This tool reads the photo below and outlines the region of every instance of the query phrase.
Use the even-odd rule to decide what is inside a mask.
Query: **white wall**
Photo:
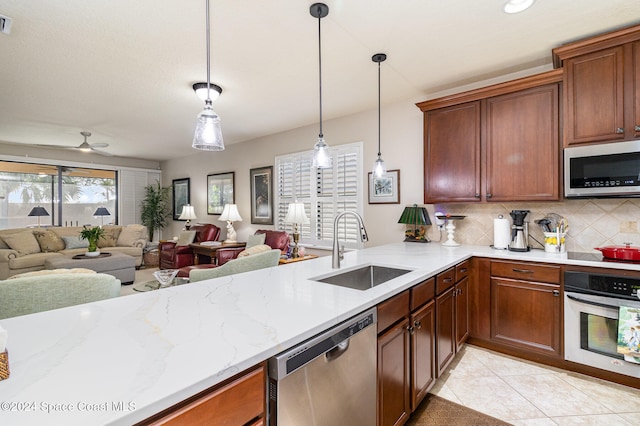
[[[214,173],[235,172],[235,200],[244,222],[233,223],[240,240],[244,240],[257,229],[274,227],[250,224],[250,192],[249,176],[251,168],[273,165],[275,156],[312,149],[317,139],[318,124],[308,126],[242,143],[227,145],[224,152],[202,152],[194,150],[192,155],[162,163],[163,186],[169,186],[173,179],[190,178],[191,190],[191,203],[195,208],[198,222],[214,223],[223,228],[223,238],[227,229],[217,220],[219,216],[206,214],[206,175]],[[381,148],[382,156],[389,170],[399,169],[401,189],[400,204],[368,204],[368,193],[363,193],[365,222],[370,238],[369,246],[399,241],[404,238],[404,226],[397,223],[404,206],[422,202],[422,113],[414,104],[425,99],[421,98],[384,107],[381,114]],[[370,111],[323,122],[323,133],[329,146],[362,141],[364,145],[364,163],[363,188],[367,188],[367,174],[372,168],[377,155],[378,133],[377,109]],[[171,227],[165,230],[164,236],[177,235],[185,222],[174,221]],[[185,150],[192,150],[189,140],[185,144]]]

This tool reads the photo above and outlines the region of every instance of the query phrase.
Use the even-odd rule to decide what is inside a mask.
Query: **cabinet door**
[[[425,112],[424,170],[425,178],[425,184],[424,203],[430,203],[452,201],[480,201],[480,102],[471,102],[463,104]]]
[[[406,319],[378,337],[378,426],[404,424],[411,413],[410,398],[410,369],[409,358],[410,354],[409,347],[410,343],[408,330],[410,320]]]
[[[558,285],[515,280],[491,277],[492,310],[491,333],[494,341],[523,348],[548,355],[560,356],[561,302],[560,294]]]
[[[455,315],[454,294],[455,286],[451,288],[436,298],[436,359],[437,377],[439,377],[453,359],[455,354],[455,327],[454,329]]]
[[[456,354],[460,348],[468,338],[469,334],[468,308],[469,306],[469,281],[468,277],[465,277],[456,284],[454,292],[455,296],[455,330]]]
[[[411,325],[412,329],[411,340],[412,368],[412,403],[411,407],[414,411],[435,383],[435,303],[433,300],[411,315]]]
[[[485,132],[486,159],[485,196],[487,201],[509,201],[558,200],[560,192],[559,175],[559,86],[555,83],[486,99],[486,125]]]
[[[619,46],[568,59],[564,62],[565,74],[565,146],[590,142],[611,141],[625,140],[624,119],[624,62],[623,47]]]
[[[633,76],[634,98],[633,130],[634,132],[633,138],[640,138],[640,41],[632,44],[633,54]]]

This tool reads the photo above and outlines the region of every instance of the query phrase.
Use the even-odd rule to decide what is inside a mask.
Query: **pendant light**
[[[319,133],[318,140],[314,146],[313,159],[312,164],[314,168],[330,168],[332,164],[329,148],[324,139],[322,127],[322,70],[321,47],[321,19],[328,15],[329,9],[327,5],[323,3],[314,3],[310,8],[310,14],[314,17],[318,19],[318,43],[319,65]]]
[[[206,55],[207,59],[207,97],[203,111],[198,115],[196,128],[192,144],[193,148],[206,151],[220,151],[225,149],[221,129],[220,118],[212,109],[210,73],[210,35],[209,0],[206,0],[206,47],[207,51]]]
[[[374,177],[381,177],[387,172],[386,167],[381,155],[381,93],[380,76],[380,66],[381,62],[385,61],[387,57],[385,53],[379,53],[372,56],[372,61],[378,63],[378,148],[377,159],[374,166],[373,173]]]

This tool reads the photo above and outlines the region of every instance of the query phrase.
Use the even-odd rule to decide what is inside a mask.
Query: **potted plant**
[[[94,227],[87,227],[86,224],[80,232],[81,239],[85,239],[89,241],[88,253],[92,253],[94,255],[99,255],[97,248],[98,241],[100,237],[104,236],[104,229],[98,226]]]
[[[168,225],[171,213],[170,206],[170,193],[171,187],[162,188],[157,180],[155,185],[152,184],[145,187],[145,197],[142,201],[141,206],[141,223],[147,227],[149,234],[149,241],[153,241],[154,231],[162,229]]]

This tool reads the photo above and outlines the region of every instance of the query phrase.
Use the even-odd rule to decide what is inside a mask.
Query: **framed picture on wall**
[[[273,165],[268,167],[256,168],[250,170],[251,202],[251,224],[273,224],[273,198],[272,189],[273,185],[272,181]]]
[[[220,215],[222,212],[225,204],[234,204],[234,182],[235,172],[229,172],[227,173],[220,173],[207,175],[207,214],[212,215]]]
[[[173,199],[173,220],[179,220],[179,216],[181,215],[183,206],[189,204],[190,204],[190,178],[185,178],[181,179],[175,179],[172,181]]]
[[[376,177],[370,172],[368,173],[369,189],[369,204],[400,204],[400,170],[390,170],[380,177]]]

